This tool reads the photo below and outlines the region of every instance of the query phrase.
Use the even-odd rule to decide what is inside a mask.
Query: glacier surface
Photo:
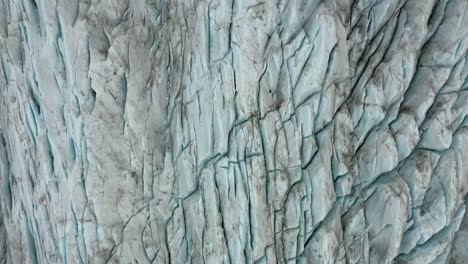
[[[0,263],[355,263],[468,263],[468,45],[468,0],[75,0],[0,0]]]

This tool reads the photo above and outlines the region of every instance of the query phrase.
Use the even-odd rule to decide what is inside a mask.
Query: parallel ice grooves
[[[150,1],[114,0],[92,1],[66,0],[0,0],[0,263],[467,263],[468,215],[468,27],[467,0],[320,0],[256,1],[252,0]]]

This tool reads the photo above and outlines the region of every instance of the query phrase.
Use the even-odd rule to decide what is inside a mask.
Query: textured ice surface
[[[468,122],[468,0],[285,0],[0,0],[0,263],[394,263],[468,263],[468,257]]]

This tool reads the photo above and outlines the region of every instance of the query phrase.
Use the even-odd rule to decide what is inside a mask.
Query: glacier
[[[0,263],[308,263],[468,263],[468,0],[31,0],[0,0]]]

